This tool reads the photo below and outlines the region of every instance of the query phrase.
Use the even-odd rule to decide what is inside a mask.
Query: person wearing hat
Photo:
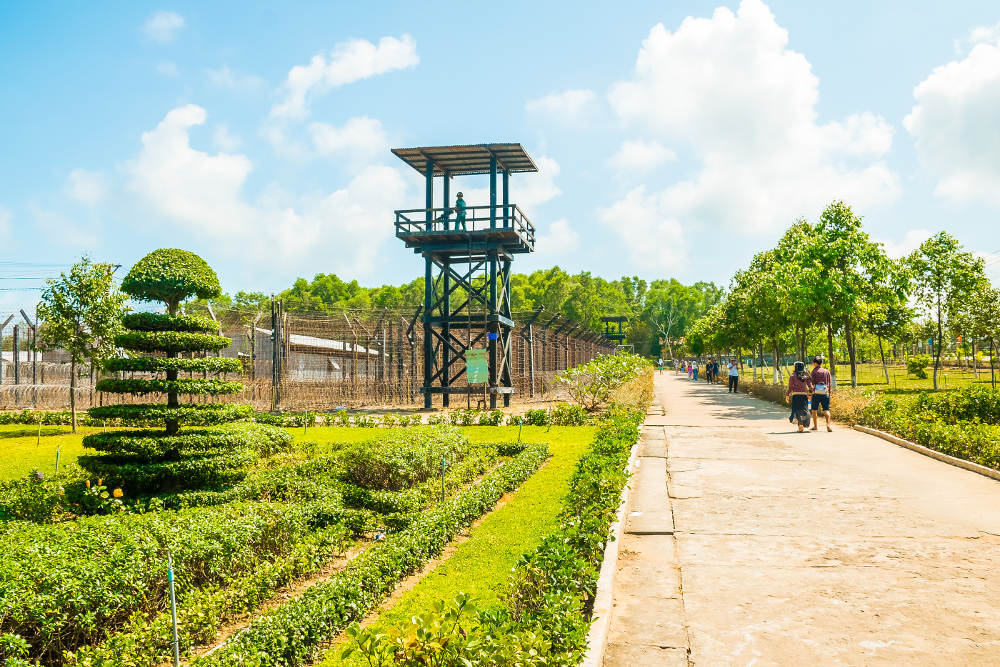
[[[458,192],[456,198],[454,210],[456,211],[455,230],[459,229],[466,230],[466,203],[464,200],[462,192]]]

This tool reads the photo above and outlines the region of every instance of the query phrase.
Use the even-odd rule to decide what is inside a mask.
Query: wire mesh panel
[[[220,398],[190,397],[191,402],[223,400],[250,404],[261,410],[333,410],[340,407],[418,406],[424,402],[420,390],[423,377],[423,330],[416,310],[350,310],[314,313],[286,312],[277,300],[273,311],[214,310],[221,332],[233,342],[217,355],[241,359],[243,392]],[[561,370],[614,350],[614,346],[562,317],[547,317],[531,311],[512,313],[515,324],[511,332],[510,365],[515,401],[550,398],[555,375]],[[69,409],[70,365],[67,353],[56,350],[37,353],[37,362],[28,350],[20,350],[18,373],[14,372],[10,351],[6,352],[0,392],[0,409]],[[76,405],[81,409],[109,403],[147,402],[157,397],[98,393],[93,387],[103,375],[84,364],[77,367]],[[472,395],[466,400],[473,408],[484,397]],[[458,386],[467,386],[463,371],[453,382]],[[464,331],[453,331],[458,338],[469,334]],[[127,375],[142,378],[141,372]],[[459,399],[457,408],[467,404]]]

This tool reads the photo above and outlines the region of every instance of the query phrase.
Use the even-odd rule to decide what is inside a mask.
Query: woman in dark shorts
[[[789,422],[798,421],[798,432],[804,432],[810,421],[809,400],[813,392],[813,384],[811,376],[806,372],[804,362],[796,361],[794,371],[789,378],[788,388],[786,392],[786,400],[791,398],[791,414],[789,418]]]
[[[822,366],[824,359],[820,354],[813,358],[813,368],[811,375],[814,387],[814,391],[811,402],[813,426],[811,430],[818,430],[819,420],[819,412],[823,412],[826,420],[826,427],[828,432],[832,432],[830,409],[830,399],[832,391],[832,377],[830,371]]]

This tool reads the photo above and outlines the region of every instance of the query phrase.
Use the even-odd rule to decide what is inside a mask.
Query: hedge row
[[[291,551],[293,545],[337,514],[338,508],[326,502],[302,505],[251,503],[168,512],[85,517],[72,522],[44,526],[13,522],[0,527],[0,537],[4,544],[0,562],[0,634],[18,634],[31,645],[30,656],[55,665],[64,651],[100,641],[136,613],[146,617],[166,607],[167,552],[173,555],[177,589],[182,595],[195,588],[226,584],[237,576]]]
[[[280,589],[300,577],[315,573],[326,565],[345,548],[348,536],[344,526],[337,525],[323,528],[296,541],[289,552],[272,561],[260,563],[257,567],[224,586],[214,585],[189,591],[178,598],[178,637],[181,650],[186,652],[193,647],[214,640],[223,624],[239,614],[253,611],[272,597]],[[100,644],[64,653],[63,660],[65,665],[73,667],[150,667],[169,662],[172,657],[172,624],[169,610],[163,610],[150,619],[136,613],[117,631]]]
[[[107,378],[99,381],[95,387],[97,391],[112,393],[125,393],[139,395],[175,392],[180,395],[225,395],[239,393],[243,388],[242,382],[202,378],[184,378],[176,380],[132,378],[117,379],[113,378]]]
[[[419,569],[430,559],[439,555],[447,543],[463,529],[492,508],[504,493],[514,490],[535,471],[548,456],[545,445],[532,445],[516,457],[504,463],[477,483],[433,509],[419,515],[406,530],[391,535],[365,552],[328,580],[310,587],[304,594],[269,614],[258,618],[220,650],[194,661],[195,665],[228,665],[235,666],[300,665],[315,656],[322,643],[331,640],[353,621],[361,617],[387,596],[400,580]]]

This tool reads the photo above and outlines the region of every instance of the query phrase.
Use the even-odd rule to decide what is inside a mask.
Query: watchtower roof
[[[625,316],[605,316],[600,318],[600,321],[608,323],[615,322],[619,322],[623,323],[627,321],[628,318]]]
[[[492,143],[484,144],[399,148],[391,149],[393,153],[423,175],[427,177],[427,160],[431,160],[434,176],[442,176],[447,172],[452,176],[482,174],[490,174],[490,158],[495,157],[498,163],[498,170],[513,173],[538,172],[537,167],[520,143]]]

